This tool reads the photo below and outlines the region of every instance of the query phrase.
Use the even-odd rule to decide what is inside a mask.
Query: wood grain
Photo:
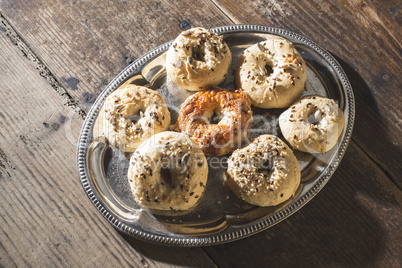
[[[69,107],[63,107],[63,100],[37,72],[10,41],[4,32],[0,32],[0,108],[0,197],[0,267],[71,267],[100,266],[143,267],[201,266],[210,267],[214,265],[201,249],[159,247],[143,242],[131,242],[113,229],[94,207],[84,193],[78,179],[76,168],[76,144],[82,121],[81,117]]]
[[[390,181],[386,177],[380,169],[370,164],[370,160],[353,142],[348,149],[344,158],[334,175],[320,193],[299,211],[284,221],[266,231],[245,239],[227,244],[203,248],[219,267],[399,267],[402,263],[402,255],[401,210],[402,198],[400,190]]]

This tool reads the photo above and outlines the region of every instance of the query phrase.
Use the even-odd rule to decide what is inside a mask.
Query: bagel
[[[205,156],[195,143],[186,135],[181,133],[166,131],[155,135],[147,140],[135,151],[131,157],[128,173],[128,180],[135,200],[140,206],[157,210],[187,210],[194,206],[201,197],[207,183],[208,169],[208,165]]]
[[[147,88],[133,85],[129,85],[118,89],[108,96],[105,102],[105,112],[104,121],[105,135],[111,144],[123,151],[128,152],[132,152],[146,139],[157,133],[167,130],[171,120],[169,111],[164,100],[157,92]]]
[[[176,39],[167,51],[166,60],[166,70],[169,77],[179,86],[191,91],[198,91],[219,85],[226,77],[232,60],[231,52],[229,48],[222,38],[207,29],[201,28],[194,28],[182,32]]]
[[[279,125],[284,138],[296,149],[304,152],[317,153],[324,153],[334,147],[343,130],[345,124],[345,120],[342,112],[334,100],[318,96],[307,96],[298,101],[279,116]]]
[[[246,95],[242,91],[234,92],[216,88],[199,92],[187,98],[182,104],[176,125],[181,132],[185,132],[192,138],[195,143],[199,145],[205,154],[219,156],[227,154],[241,146],[242,142],[249,136],[252,122],[252,111]],[[219,122],[213,122],[214,113],[218,118]]]
[[[286,108],[300,97],[305,87],[306,77],[306,64],[302,57],[290,42],[284,39],[269,39],[254,45],[245,50],[239,58],[235,78],[237,86],[243,89],[250,98],[252,105],[262,108]]]
[[[299,164],[291,149],[278,137],[271,135],[262,135],[255,138],[248,146],[237,150],[228,158],[227,184],[230,188],[238,197],[251,204],[261,206],[275,206],[287,200],[294,195],[300,184],[301,176]]]

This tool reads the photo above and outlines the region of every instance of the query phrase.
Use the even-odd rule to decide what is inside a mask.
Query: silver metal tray
[[[274,36],[284,37],[293,43],[307,63],[307,83],[304,95],[316,94],[334,99],[344,112],[346,125],[336,147],[324,154],[315,155],[294,151],[302,170],[302,182],[295,197],[275,207],[260,207],[247,204],[231,193],[225,184],[225,162],[228,156],[216,158],[207,157],[209,164],[209,178],[204,194],[195,208],[186,212],[158,212],[141,209],[134,201],[130,192],[126,176],[130,156],[110,146],[103,136],[102,125],[102,107],[106,97],[124,83],[145,85],[156,90],[164,97],[172,115],[172,124],[175,123],[181,102],[192,93],[180,89],[167,79],[165,71],[165,53],[172,41],[159,46],[134,62],[113,79],[98,98],[91,109],[83,125],[78,144],[77,161],[79,177],[85,192],[102,215],[117,229],[136,238],[162,244],[186,246],[197,246],[219,244],[239,239],[267,229],[296,212],[321,190],[333,174],[344,154],[351,136],[354,120],[354,98],[350,84],[342,68],[328,52],[307,38],[292,32],[275,28],[253,25],[232,25],[211,29],[216,33],[222,36],[230,48],[233,55],[232,67],[228,77],[219,87],[230,89],[235,88],[234,75],[237,60],[242,51],[251,45]],[[284,109],[272,109],[266,110],[253,107],[254,122],[252,127],[251,136],[267,133],[282,137],[278,125],[278,117]]]

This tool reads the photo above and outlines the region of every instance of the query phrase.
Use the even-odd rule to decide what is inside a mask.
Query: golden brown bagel
[[[194,142],[200,146],[205,154],[218,156],[228,154],[234,149],[240,147],[245,138],[249,135],[252,122],[252,111],[247,97],[242,91],[234,92],[216,88],[214,89],[198,92],[185,100],[181,107],[178,119],[176,124],[180,131],[184,132],[190,135]],[[211,119],[215,113],[220,121],[216,123],[211,123]]]

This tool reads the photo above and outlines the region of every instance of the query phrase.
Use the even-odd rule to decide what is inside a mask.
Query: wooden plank
[[[84,107],[92,103],[111,80],[131,62],[152,49],[174,38],[184,29],[194,26],[214,27],[230,23],[229,19],[210,1],[206,0],[202,1],[160,1],[156,0],[148,1],[78,1],[68,2],[62,0],[41,2],[18,0],[7,0],[2,2],[0,7],[3,14],[14,27],[33,51],[50,70],[56,78],[68,91],[71,96]]]
[[[356,120],[353,139],[393,180],[402,189],[402,182],[399,178],[402,171],[401,161],[402,153],[401,141],[402,125],[401,109],[402,97],[400,89],[402,73],[400,66],[401,58],[400,54],[401,42],[400,27],[402,20],[399,1],[355,1],[339,0],[335,1],[317,0],[300,3],[300,1],[293,0],[289,1],[259,0],[253,2],[233,0],[216,0],[217,5],[236,23],[259,24],[292,30],[308,37],[332,53],[341,64],[350,80],[355,93],[356,103]]]
[[[294,215],[264,232],[242,240],[227,244],[204,248],[207,253],[219,267],[400,267],[402,263],[402,242],[401,223],[402,213],[401,209],[402,199],[401,191],[390,181],[386,179],[384,173],[377,167],[372,165],[370,160],[353,142],[348,149],[338,169],[323,190],[309,203]]]
[[[201,266],[210,267],[214,265],[201,249],[178,248],[157,246],[121,236],[98,212],[85,195],[79,182],[76,167],[76,144],[82,122],[82,118],[69,107],[63,105],[64,101],[37,72],[37,71],[6,36],[5,31],[0,31],[0,202],[0,267],[22,267],[26,266],[41,267],[97,267],[143,267]]]

